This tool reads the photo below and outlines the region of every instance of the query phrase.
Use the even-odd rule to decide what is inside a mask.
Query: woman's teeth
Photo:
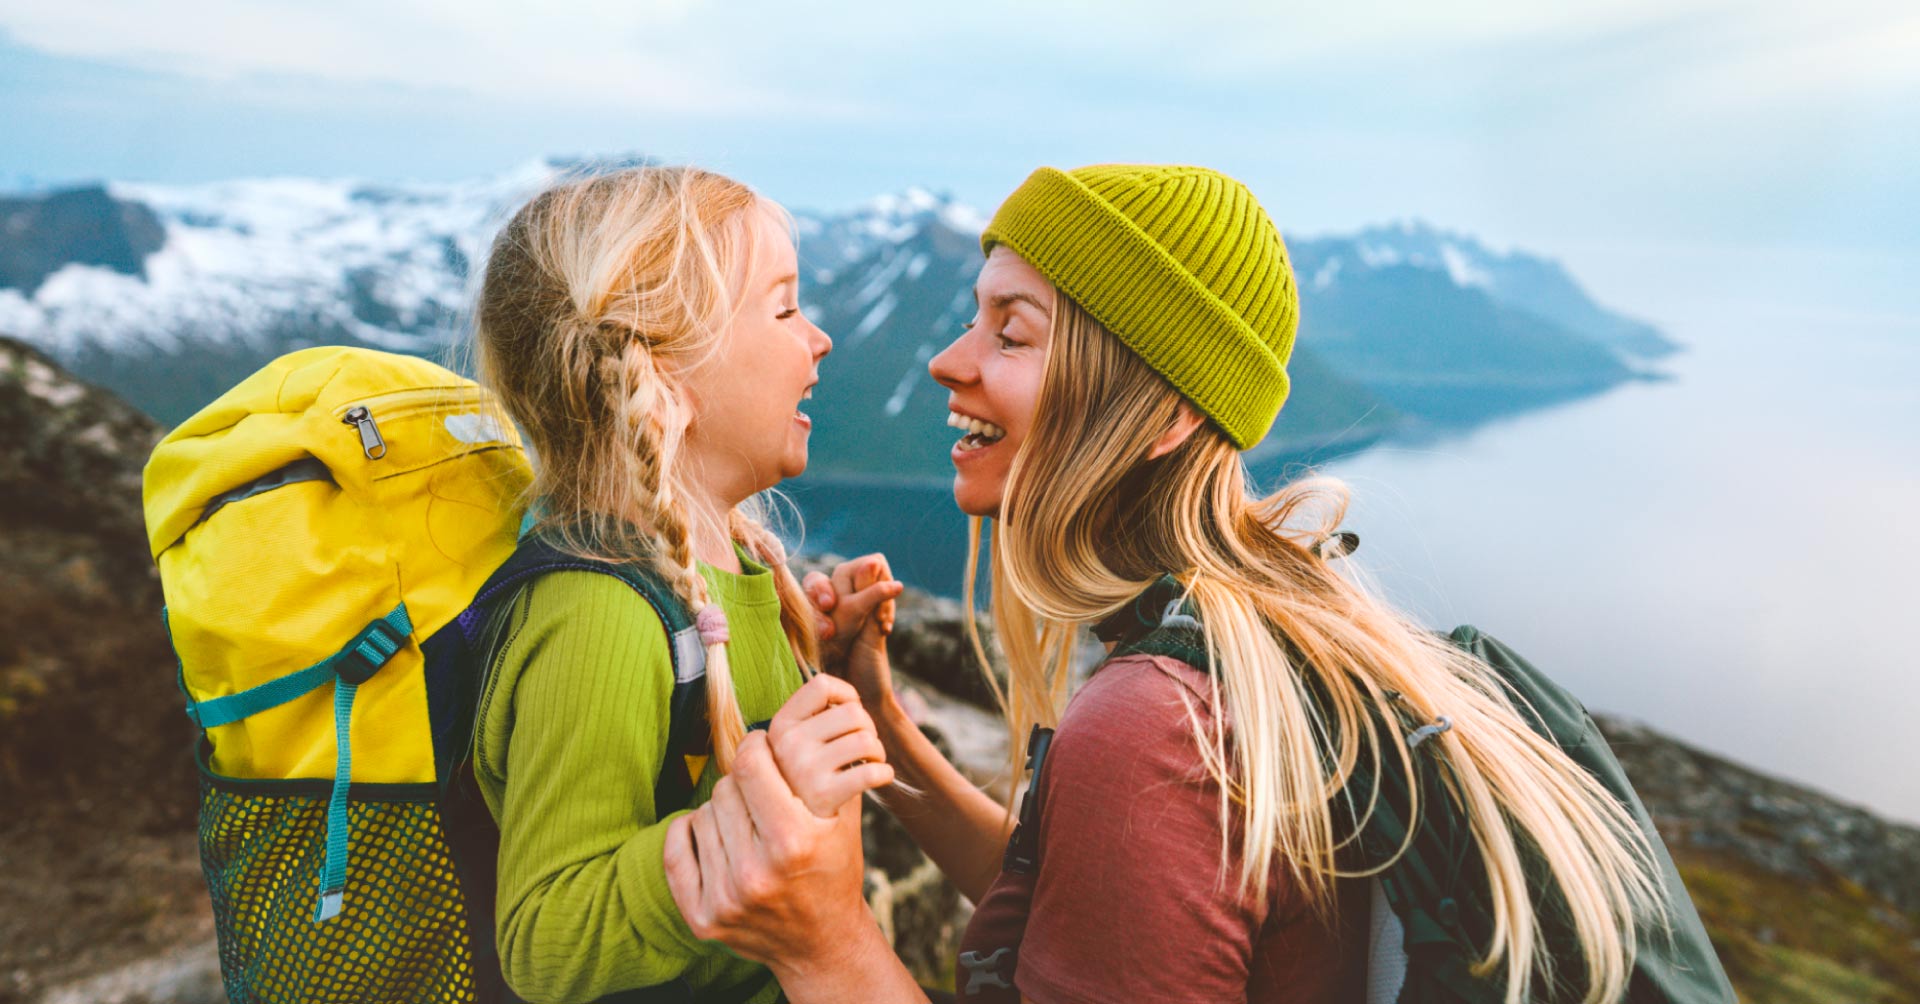
[[[966,435],[961,439],[959,446],[963,451],[976,449],[998,441],[1006,436],[1006,431],[991,423],[949,411],[947,426],[965,431]]]

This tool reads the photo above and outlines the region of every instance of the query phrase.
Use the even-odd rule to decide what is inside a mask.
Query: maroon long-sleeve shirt
[[[1339,883],[1334,923],[1325,922],[1276,868],[1266,911],[1256,910],[1237,896],[1237,860],[1223,870],[1219,788],[1202,764],[1187,707],[1210,726],[1209,687],[1204,673],[1176,660],[1135,655],[1106,664],[1068,705],[1039,778],[1038,873],[1002,873],[984,896],[963,938],[956,988],[962,1001],[989,1004],[1025,996],[1038,1004],[1106,1004],[1117,1001],[1194,1002],[1246,1001],[1250,1004],[1328,1004],[1359,1000],[1363,996],[1368,917],[1364,882]]]

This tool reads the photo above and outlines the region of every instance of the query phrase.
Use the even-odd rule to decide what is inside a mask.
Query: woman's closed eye
[[[1025,344],[1008,335],[1004,329],[992,336],[997,340],[1001,349],[1007,349]],[[963,322],[962,327],[964,331],[971,331],[975,326],[977,322],[973,321]]]
[[[792,306],[781,308],[779,312],[775,315],[775,320],[785,320],[794,317],[800,313],[799,308]]]

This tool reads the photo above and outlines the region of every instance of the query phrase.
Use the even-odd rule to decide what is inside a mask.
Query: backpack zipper
[[[372,406],[378,406],[384,418],[389,421],[425,411],[448,410],[476,406],[484,400],[484,396],[471,387],[430,387],[391,392],[364,399],[365,403],[348,406],[341,413],[341,423],[357,427],[363,451],[369,460],[381,460],[389,450],[373,415]]]
[[[364,406],[355,406],[348,410],[342,420],[344,424],[353,425],[357,427],[365,456],[371,460],[379,460],[387,454],[387,447],[382,437],[369,409]]]

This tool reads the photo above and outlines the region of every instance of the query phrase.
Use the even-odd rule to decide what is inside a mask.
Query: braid
[[[736,509],[730,519],[730,534],[770,568],[780,603],[782,628],[804,677],[812,677],[820,663],[819,646],[811,604],[787,563],[786,551],[778,536],[749,514]]]
[[[628,341],[616,356],[611,357],[609,370],[620,378],[611,383],[615,414],[624,435],[620,437],[632,462],[629,470],[642,490],[636,500],[642,511],[634,514],[637,526],[652,532],[658,544],[650,550],[655,566],[697,618],[713,604],[704,578],[699,574],[692,550],[688,521],[671,490],[671,479],[665,477],[680,433],[679,409],[671,388],[660,375],[647,348],[637,338]],[[735,751],[746,730],[733,685],[725,640],[706,645],[706,679],[708,714],[714,758],[721,772],[729,771]]]

